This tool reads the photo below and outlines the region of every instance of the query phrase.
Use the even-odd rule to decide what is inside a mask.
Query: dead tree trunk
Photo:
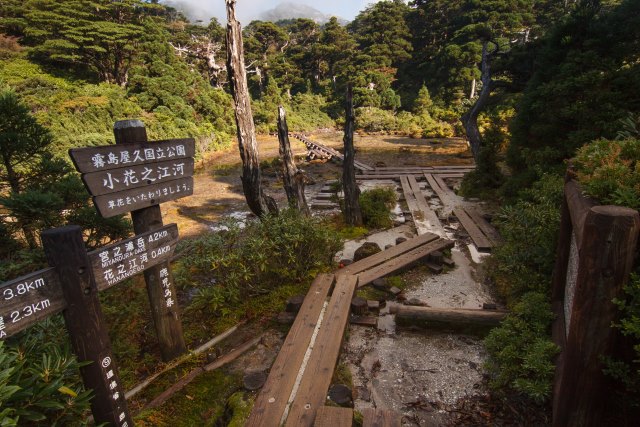
[[[287,195],[288,202],[304,215],[309,216],[310,212],[304,194],[304,176],[302,172],[298,170],[295,164],[292,153],[288,133],[288,128],[286,120],[286,114],[283,107],[279,105],[278,112],[278,126],[279,152],[283,165],[283,178],[285,191]]]
[[[247,203],[252,212],[260,217],[270,212],[277,213],[277,205],[273,199],[265,194],[262,189],[256,136],[248,89],[244,60],[241,26],[235,15],[235,0],[226,0],[226,8],[228,21],[226,37],[227,47],[227,66],[232,94],[234,101],[236,125],[240,153],[243,165],[242,184]]]
[[[344,132],[344,150],[343,173],[342,179],[343,183],[344,201],[345,209],[344,211],[346,224],[352,226],[362,226],[363,220],[359,200],[360,191],[357,185],[355,177],[354,159],[355,153],[353,140],[355,127],[355,115],[353,105],[353,98],[352,87],[350,84],[347,89],[347,95],[345,112],[346,116]]]
[[[469,111],[462,115],[461,120],[466,132],[471,148],[473,156],[477,161],[481,145],[482,140],[477,121],[479,113],[484,110],[491,94],[493,83],[491,73],[491,62],[492,58],[498,51],[498,45],[494,42],[486,41],[483,46],[481,68],[481,77],[482,87],[478,98]],[[495,47],[490,53],[488,46],[491,42]]]

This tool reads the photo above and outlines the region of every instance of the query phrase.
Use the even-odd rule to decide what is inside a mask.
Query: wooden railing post
[[[133,423],[129,415],[123,389],[112,353],[109,339],[98,298],[98,290],[94,279],[90,261],[85,250],[81,228],[76,225],[43,231],[41,235],[43,245],[49,264],[56,269],[66,303],[66,308],[63,312],[66,326],[70,336],[73,350],[79,362],[92,362],[80,368],[85,387],[93,390],[94,396],[91,402],[91,408],[96,424],[107,423],[112,426],[125,427],[132,427]]]
[[[640,216],[636,210],[615,206],[595,206],[588,209],[582,228],[573,221],[578,253],[576,285],[570,302],[570,314],[568,334],[562,356],[562,363],[557,374],[553,405],[553,426],[602,426],[605,407],[610,390],[604,371],[603,356],[612,355],[617,344],[618,335],[610,326],[617,319],[618,311],[612,300],[619,295],[631,271],[640,227]],[[580,222],[583,217],[575,216]]]
[[[168,361],[186,352],[186,348],[174,284],[169,262],[163,262],[144,271],[144,275],[153,319],[160,348],[162,359]],[[163,224],[160,206],[155,205],[131,212],[132,220],[135,234],[140,234],[161,228]],[[140,142],[147,142],[146,128],[140,120],[125,120],[116,122],[114,126],[114,133],[117,144]]]

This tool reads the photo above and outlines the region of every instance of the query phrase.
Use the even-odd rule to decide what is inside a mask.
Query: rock
[[[389,292],[393,294],[394,296],[398,296],[402,291],[402,290],[394,286],[389,289]]]
[[[494,303],[483,303],[482,308],[485,310],[495,310],[497,309],[497,305]]]
[[[366,242],[356,250],[354,254],[354,262],[365,258],[369,256],[373,255],[382,251],[378,244],[371,242]]]
[[[397,237],[396,240],[396,245],[398,245],[399,244],[407,241],[407,238],[403,237]]]
[[[441,265],[443,264],[444,256],[442,252],[440,251],[433,251],[429,256],[429,260],[435,264],[437,265]]]
[[[353,396],[351,388],[343,384],[335,384],[330,387],[328,394],[329,399],[340,406],[345,407],[353,407]]]
[[[385,278],[380,278],[373,280],[371,284],[375,289],[383,291],[388,291],[389,287]]]
[[[405,305],[414,306],[429,306],[426,303],[416,298],[409,298],[405,303]]]
[[[246,390],[253,391],[260,389],[266,381],[267,377],[264,372],[252,372],[254,373],[249,373],[244,376],[243,380],[243,384]]]
[[[445,264],[447,267],[451,267],[455,266],[455,263],[451,258],[445,257],[443,259],[444,266]]]
[[[291,324],[295,321],[296,315],[295,313],[283,312],[282,312],[277,315],[276,320],[279,323],[284,325]]]
[[[380,309],[380,302],[378,301],[372,300],[368,300],[367,302],[367,306],[369,310],[374,311],[376,311]]]
[[[386,244],[384,249],[387,250],[393,247],[395,245],[390,244]]]
[[[439,274],[443,271],[443,267],[442,265],[438,265],[434,263],[429,261],[430,262],[426,262],[425,264],[429,269],[432,273]]]
[[[339,262],[339,264],[342,264],[343,266],[347,266],[352,264],[353,262],[353,260],[349,259],[341,259]]]
[[[303,303],[305,296],[303,295],[297,295],[288,299],[287,302],[286,306],[285,311],[289,313],[297,313],[300,309]]]

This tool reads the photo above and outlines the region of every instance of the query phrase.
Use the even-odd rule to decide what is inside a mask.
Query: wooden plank
[[[86,187],[91,195],[96,196],[142,187],[152,184],[157,184],[184,177],[193,176],[194,168],[194,162],[193,158],[185,158],[159,162],[136,165],[85,174],[82,175],[82,179]]]
[[[93,197],[94,204],[100,215],[106,218],[157,205],[169,201],[192,195],[194,186],[192,177],[186,177],[134,189],[131,189],[115,193]]]
[[[363,427],[400,427],[402,416],[393,410],[387,410],[368,408],[363,409]]]
[[[425,233],[425,234],[409,239],[406,241],[380,252],[365,258],[347,266],[346,266],[337,273],[339,275],[352,274],[357,274],[388,261],[393,258],[401,255],[427,243],[437,240],[440,237],[432,233]]]
[[[60,312],[67,306],[55,268],[47,268],[4,283],[0,285],[0,340],[7,338],[23,330],[37,322]]]
[[[300,384],[291,406],[285,426],[313,426],[317,410],[324,405],[334,370],[337,362],[344,333],[348,321],[350,304],[358,282],[357,276],[339,276],[338,278],[309,359],[301,379]]]
[[[298,314],[272,366],[266,382],[261,391],[257,397],[246,426],[279,426],[282,418],[312,336],[318,322],[320,314],[330,290],[335,280],[335,275],[321,274],[314,280]]]
[[[444,179],[454,178],[465,178],[463,177],[467,174],[463,173],[440,173],[434,172],[432,173]]]
[[[183,159],[195,156],[195,141],[192,137],[185,139],[176,139],[157,141],[135,141],[131,143],[93,147],[70,149],[69,154],[77,170],[82,173],[96,172],[167,160]]]
[[[439,308],[416,306],[408,306],[397,304],[390,306],[390,313],[395,314],[398,318],[460,324],[469,324],[489,326],[498,326],[507,315],[509,311],[499,310],[469,309],[455,308]]]
[[[353,420],[353,409],[349,408],[335,407],[323,406],[317,411],[314,427],[351,427]]]
[[[414,176],[407,176],[408,182],[413,192],[419,207],[422,211],[424,219],[433,227],[442,228],[442,225],[438,219],[437,215],[429,205]]]
[[[488,223],[482,215],[481,215],[476,207],[465,207],[464,209],[469,215],[480,229],[491,242],[495,245],[501,241],[501,237],[497,230],[492,225]]]
[[[171,259],[178,240],[178,229],[176,224],[170,224],[159,229],[140,234],[126,240],[109,245],[88,253],[98,290],[102,291],[109,288],[126,279],[147,269]]]
[[[445,206],[449,205],[449,206],[453,204],[453,200],[451,196],[452,194],[451,190],[445,185],[443,189],[437,179],[433,174],[425,174],[424,175],[427,181],[432,189],[440,199]]]
[[[403,269],[424,258],[435,251],[453,247],[455,242],[450,240],[440,238],[417,248],[398,257],[392,259],[371,269],[365,271],[359,274],[359,287],[365,286],[374,280],[388,275]]]
[[[490,250],[494,245],[482,232],[463,208],[459,207],[453,208],[453,213],[472,239],[478,249],[483,251]]]
[[[414,217],[414,221],[416,218],[415,212],[420,212],[421,210],[416,199],[414,192],[413,192],[409,183],[408,176],[402,175],[400,181],[404,196],[409,209]]]
[[[356,180],[389,180],[400,181],[400,175],[369,175],[359,174],[357,175],[356,176]]]

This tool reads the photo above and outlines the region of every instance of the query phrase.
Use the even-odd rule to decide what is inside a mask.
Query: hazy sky
[[[381,0],[327,0],[321,1],[315,0],[237,0],[236,11],[238,18],[242,24],[248,24],[250,20],[258,17],[261,12],[271,9],[280,3],[285,2],[292,2],[306,4],[324,13],[337,16],[344,19],[351,20],[362,10],[369,4],[374,3]],[[226,21],[225,0],[167,0],[160,2],[170,4],[177,5],[178,3],[187,4],[191,11],[188,15],[208,21],[211,16],[215,16],[221,24]]]

